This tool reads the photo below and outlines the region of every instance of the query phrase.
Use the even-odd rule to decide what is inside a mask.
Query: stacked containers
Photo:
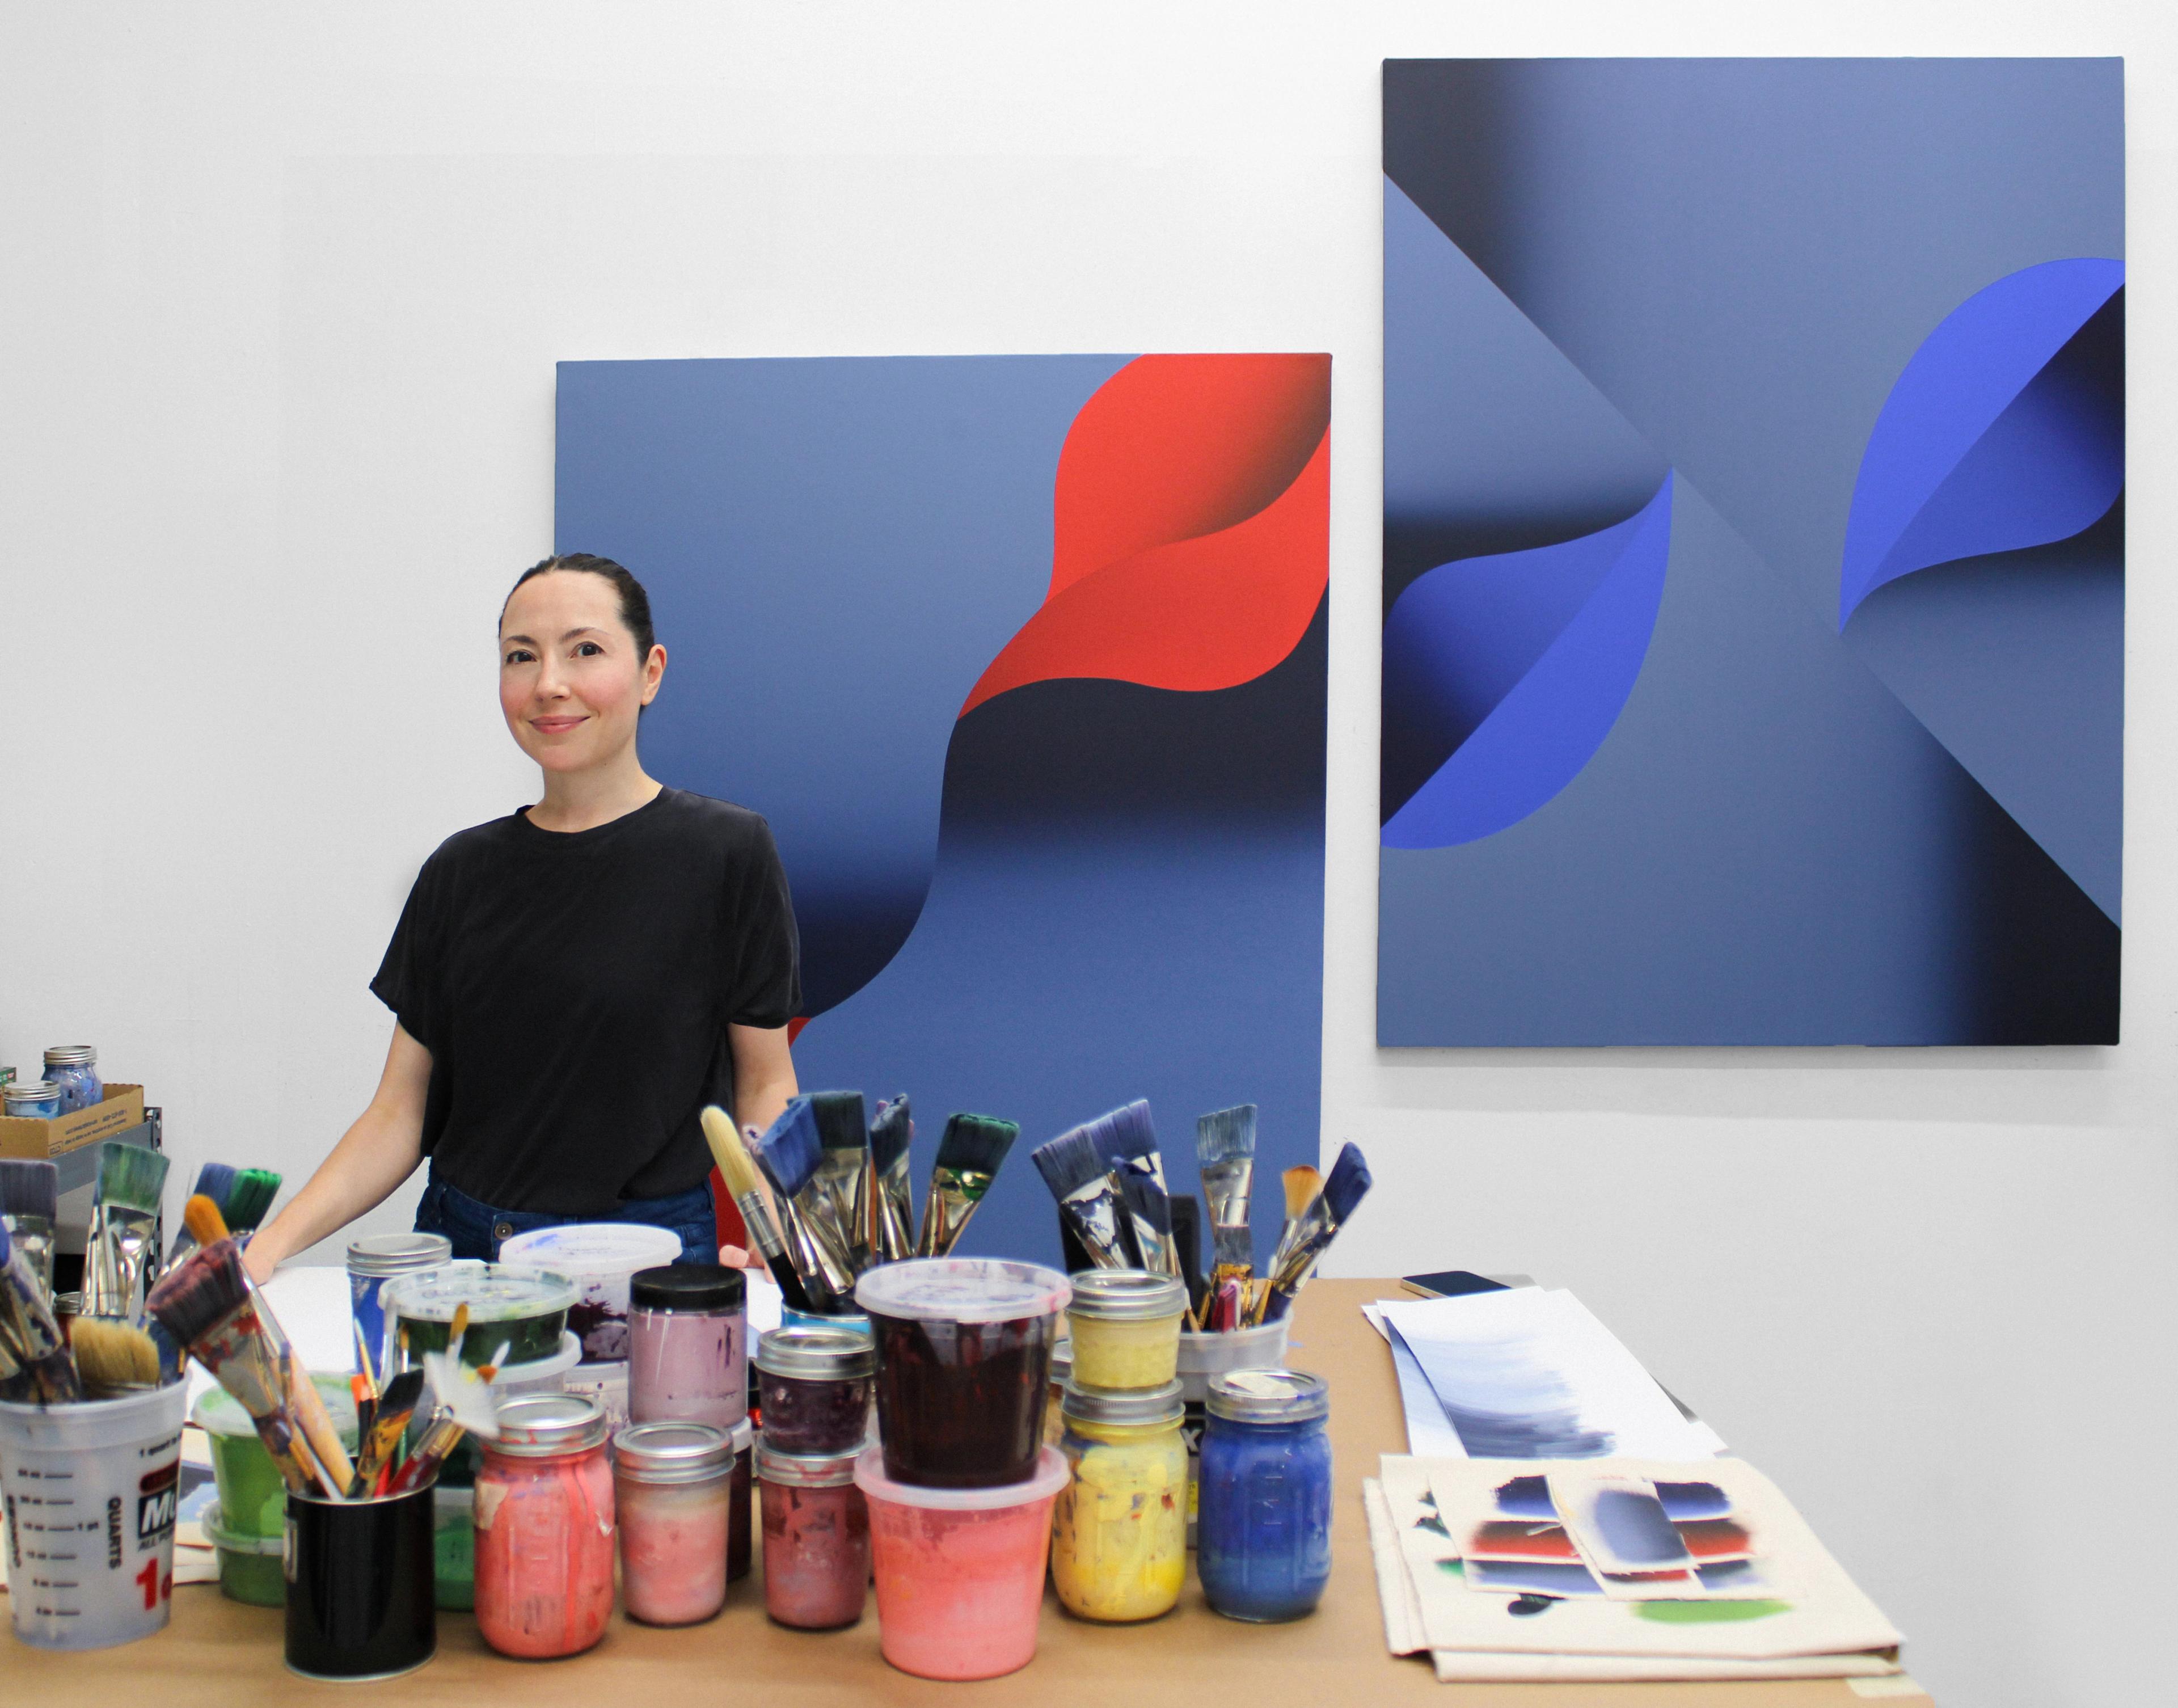
[[[766,1612],[778,1623],[801,1629],[829,1629],[856,1623],[862,1614],[870,1574],[868,1515],[853,1474],[856,1457],[867,1445],[875,1358],[868,1333],[850,1327],[796,1323],[766,1333],[756,1357],[763,1434],[756,1453],[756,1475],[762,1484]]]
[[[547,1227],[508,1238],[500,1246],[500,1261],[506,1265],[531,1265],[570,1278],[578,1290],[566,1323],[583,1342],[582,1361],[566,1380],[566,1390],[594,1398],[614,1430],[628,1424],[631,1289],[637,1273],[675,1262],[682,1253],[681,1237],[669,1230],[638,1223],[592,1223]]]
[[[287,1485],[259,1437],[254,1421],[238,1399],[215,1387],[199,1397],[189,1419],[205,1432],[211,1457],[217,1500],[201,1517],[200,1527],[216,1551],[221,1591],[233,1600],[265,1607],[283,1606],[286,1589],[282,1558],[287,1506]],[[353,1453],[358,1440],[353,1394],[346,1381],[320,1373],[311,1379],[345,1448]]]
[[[1061,1448],[1071,1479],[1055,1503],[1052,1548],[1053,1579],[1063,1606],[1081,1617],[1110,1623],[1158,1618],[1175,1606],[1185,1578],[1189,1454],[1182,1436],[1182,1385],[1175,1376],[1186,1289],[1178,1279],[1136,1270],[1091,1271],[1072,1278],[1070,1377],[1063,1393]]]
[[[880,1444],[858,1458],[854,1475],[868,1503],[883,1654],[894,1667],[919,1676],[952,1680],[995,1677],[1019,1669],[1033,1658],[1053,1500],[1069,1478],[1064,1458],[1042,1440],[1057,1317],[1071,1294],[1065,1277],[1037,1266],[993,1259],[928,1258],[884,1265],[862,1276],[855,1298],[873,1324]]]

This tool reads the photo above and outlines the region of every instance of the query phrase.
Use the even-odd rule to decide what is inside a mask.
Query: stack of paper
[[[1716,1432],[1683,1411],[1620,1341],[1568,1291],[1524,1287],[1450,1298],[1382,1301],[1363,1311],[1390,1343],[1400,1384],[1411,1453],[1431,1457],[1583,1458],[1616,1454],[1672,1459],[1699,1458],[1724,1450]]]
[[[1899,1637],[1767,1479],[1740,1460],[1423,1459],[1387,1456],[1365,1491],[1388,1645],[1396,1655],[1429,1651],[1440,1679],[1519,1681],[1871,1677],[1899,1673]]]

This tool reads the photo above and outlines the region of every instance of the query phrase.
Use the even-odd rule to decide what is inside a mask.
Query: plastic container
[[[1023,1482],[1038,1473],[1053,1344],[1070,1289],[1064,1276],[1037,1266],[987,1257],[908,1260],[869,1270],[857,1284],[856,1301],[871,1317],[878,1359],[877,1403],[885,1471],[895,1481],[929,1488],[984,1488]]]
[[[687,1420],[728,1430],[747,1412],[747,1342],[745,1279],[741,1271],[714,1265],[674,1265],[639,1271],[632,1279],[629,1317],[629,1415],[633,1423]]]
[[[504,1345],[507,1366],[533,1363],[557,1354],[578,1293],[575,1284],[565,1276],[529,1267],[457,1260],[435,1268],[398,1275],[383,1285],[380,1306],[391,1322],[394,1367],[405,1367],[399,1341],[405,1332],[408,1362],[426,1351],[445,1349],[456,1311],[463,1303],[469,1305],[469,1320],[462,1360],[473,1368],[491,1362]]]
[[[1176,1372],[1183,1385],[1184,1398],[1190,1404],[1206,1403],[1213,1378],[1234,1371],[1282,1368],[1287,1354],[1289,1318],[1251,1328],[1219,1333],[1183,1332],[1179,1334]]]
[[[63,1093],[60,1087],[45,1080],[9,1083],[0,1094],[0,1105],[9,1118],[55,1119],[63,1113]]]
[[[874,1382],[875,1353],[868,1335],[838,1328],[782,1327],[763,1335],[756,1358],[765,1445],[780,1453],[800,1456],[855,1453],[867,1443]]]
[[[189,1419],[205,1432],[210,1449],[222,1525],[231,1532],[243,1537],[278,1537],[284,1530],[287,1489],[243,1405],[223,1389],[214,1388],[200,1395]],[[311,1379],[346,1448],[353,1454],[358,1445],[357,1416],[353,1394],[345,1378],[315,1373]]]
[[[374,1361],[374,1369],[382,1384],[388,1376],[386,1323],[380,1295],[386,1280],[400,1275],[442,1267],[451,1262],[452,1243],[446,1235],[427,1233],[408,1233],[367,1237],[349,1242],[345,1261],[349,1282],[352,1315]]]
[[[1189,1299],[1184,1281],[1136,1269],[1092,1270],[1070,1277],[1072,1295],[1068,1306],[1075,1382],[1105,1391],[1158,1389],[1175,1377],[1181,1325]]]
[[[1070,1477],[1063,1455],[1043,1448],[1028,1480],[998,1488],[945,1489],[912,1486],[889,1477],[881,1449],[869,1449],[856,1459],[854,1477],[867,1502],[882,1652],[890,1665],[916,1676],[950,1681],[994,1678],[1018,1670],[1034,1657],[1054,1499]]]
[[[635,1424],[617,1432],[613,1439],[623,1597],[627,1617],[652,1625],[678,1626],[699,1623],[717,1615],[725,1601],[734,1448],[727,1431],[694,1421]]]
[[[867,1505],[853,1477],[856,1454],[791,1455],[758,1445],[755,1474],[761,1486],[765,1606],[770,1618],[795,1629],[826,1629],[855,1624],[863,1613],[872,1571]]]
[[[8,1517],[10,1611],[15,1636],[30,1645],[62,1651],[109,1647],[149,1635],[168,1623],[181,1434],[186,1408],[186,1387],[179,1382],[119,1399],[46,1408],[33,1404],[0,1402],[0,1490]],[[95,1530],[99,1546],[84,1552],[78,1539]]]
[[[435,1486],[433,1508],[433,1545],[435,1606],[443,1610],[462,1611],[474,1607],[475,1550],[473,1486],[450,1486],[441,1482]]]
[[[61,1094],[61,1114],[65,1114],[97,1105],[103,1098],[103,1087],[96,1066],[96,1049],[90,1045],[52,1046],[44,1051],[44,1079],[58,1088]]]
[[[286,1580],[285,1661],[290,1670],[309,1678],[357,1683],[401,1676],[424,1666],[435,1653],[432,1526],[434,1489],[429,1486],[368,1500],[345,1501],[289,1492],[283,1563]]]
[[[480,1632],[494,1650],[521,1658],[551,1658],[586,1651],[604,1636],[614,1603],[615,1481],[606,1459],[607,1427],[596,1404],[577,1395],[542,1393],[508,1400],[499,1408],[500,1439],[486,1444],[474,1491],[476,1618]]]
[[[200,1530],[216,1553],[221,1592],[231,1599],[254,1606],[281,1607],[285,1601],[285,1579],[282,1563],[284,1544],[283,1535],[260,1536],[242,1534],[226,1528],[221,1508],[215,1504],[205,1508],[198,1518]]]
[[[1160,1617],[1175,1607],[1186,1575],[1186,1507],[1190,1461],[1180,1429],[1184,1410],[1179,1382],[1172,1379],[1158,1388],[1129,1390],[1069,1388],[1063,1404],[1065,1428],[1062,1450],[1073,1477],[1054,1504],[1051,1563],[1053,1582],[1063,1606],[1078,1616],[1102,1622],[1136,1622]]]
[[[1242,1371],[1220,1379],[1212,1388],[1207,1425],[1201,1442],[1198,1572],[1208,1605],[1226,1617],[1256,1623],[1297,1618],[1312,1611],[1322,1595],[1331,1569],[1332,1452],[1326,1429],[1329,1396],[1323,1379],[1302,1371]]]
[[[584,1361],[575,1366],[562,1377],[561,1390],[568,1393],[580,1395],[595,1402],[604,1415],[610,1430],[615,1432],[632,1423],[629,1366],[627,1362],[594,1363]]]
[[[585,1362],[624,1362],[628,1357],[632,1278],[640,1271],[672,1263],[683,1254],[681,1237],[669,1230],[639,1223],[594,1223],[549,1227],[511,1237],[501,1245],[498,1258],[504,1265],[531,1265],[570,1278],[580,1290],[566,1322],[582,1339]]]

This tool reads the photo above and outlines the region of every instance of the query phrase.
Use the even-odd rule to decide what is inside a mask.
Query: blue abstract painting
[[[2121,901],[2124,408],[2122,63],[2114,59],[1682,60],[1388,60],[1384,66],[1384,625],[1377,1037],[1382,1045],[2102,1043],[2118,1038]]]
[[[949,1111],[1017,1120],[1023,1138],[959,1249],[1058,1261],[1055,1211],[1026,1150],[1136,1097],[1150,1099],[1175,1190],[1193,1190],[1196,1116],[1243,1101],[1259,1104],[1260,1177],[1319,1154],[1330,359],[1278,354],[566,362],[558,370],[557,548],[614,556],[645,581],[670,665],[640,737],[646,767],[665,783],[746,804],[768,817],[788,871],[802,938],[804,1005],[793,1030],[801,1085],[912,1097],[918,1192]],[[1266,1257],[1278,1211],[1256,1218]]]

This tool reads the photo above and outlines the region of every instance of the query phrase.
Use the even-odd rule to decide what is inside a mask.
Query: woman
[[[372,988],[397,1020],[380,1081],[369,1105],[287,1208],[250,1241],[246,1263],[256,1278],[382,1202],[430,1157],[416,1229],[447,1234],[457,1257],[490,1259],[512,1234],[566,1221],[630,1220],[679,1233],[685,1262],[713,1262],[717,1246],[700,1109],[717,1101],[744,1126],[768,1127],[796,1090],[785,1025],[799,1006],[796,933],[787,884],[763,818],[731,804],[664,787],[644,773],[636,752],[638,717],[657,693],[666,663],[641,584],[611,560],[577,554],[544,560],[517,580],[500,620],[500,698],[510,732],[544,772],[539,802],[449,838],[419,873]]]

